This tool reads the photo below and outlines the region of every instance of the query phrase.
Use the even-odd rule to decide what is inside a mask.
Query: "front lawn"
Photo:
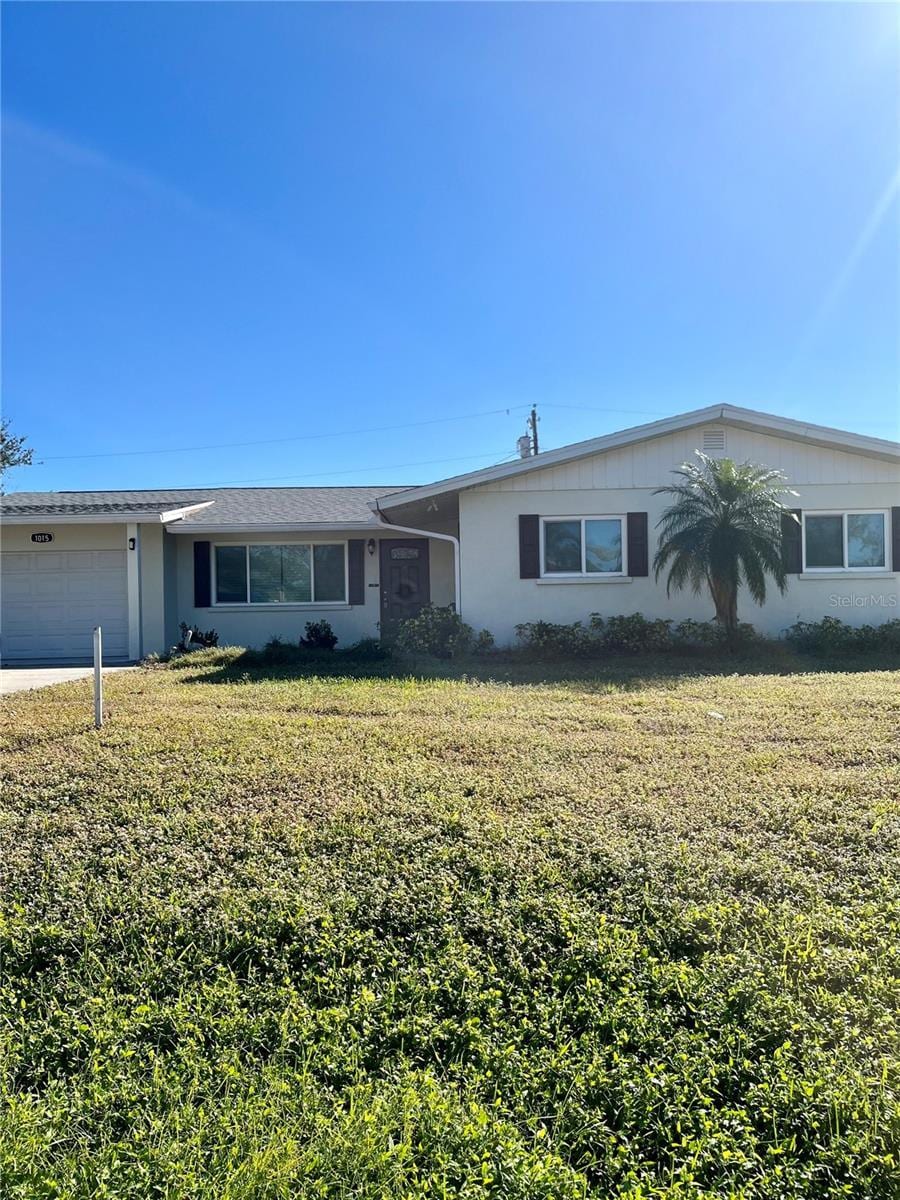
[[[6,1094],[0,1130],[0,1193],[6,1198],[458,1198],[896,1199],[900,1190],[900,819],[900,672],[688,673],[677,662],[655,679],[645,667],[556,669],[557,681],[428,678],[265,675],[212,651],[170,667],[109,677],[107,726],[93,731],[87,682],[4,701],[1,1012]]]

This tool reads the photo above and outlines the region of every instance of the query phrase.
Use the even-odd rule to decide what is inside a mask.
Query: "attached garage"
[[[176,615],[169,600],[165,568],[164,534],[166,525],[213,503],[188,493],[20,493],[2,496],[0,563],[0,660],[7,664],[22,663],[71,664],[91,662],[94,628],[102,627],[104,662],[128,662],[170,644]]]
[[[45,547],[38,551],[4,551],[0,556],[0,610],[2,614],[0,645],[4,661],[83,661],[91,659],[93,628],[99,624],[103,629],[104,659],[128,659],[128,589],[125,549],[55,551]]]

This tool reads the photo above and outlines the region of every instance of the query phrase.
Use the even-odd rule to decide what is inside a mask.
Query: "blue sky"
[[[427,481],[486,465],[512,453],[530,403],[538,403],[545,448],[711,403],[730,402],[886,437],[897,436],[900,389],[900,33],[896,6],[863,4],[393,5],[6,3],[3,14],[4,200],[4,414],[31,439],[42,465],[12,473],[12,489]]]

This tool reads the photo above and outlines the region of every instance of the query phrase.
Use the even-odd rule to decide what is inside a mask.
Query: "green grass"
[[[731,1198],[895,1200],[900,1192],[900,881],[898,835],[900,672],[817,673],[734,664],[705,673],[702,665],[557,668],[550,683],[519,663],[456,667],[456,678],[348,677],[245,671],[232,653],[207,652],[168,668],[109,677],[107,725],[93,731],[87,683],[13,697],[4,704],[2,1028],[5,1090],[0,1130],[0,1193],[5,1197],[230,1200],[261,1197]]]

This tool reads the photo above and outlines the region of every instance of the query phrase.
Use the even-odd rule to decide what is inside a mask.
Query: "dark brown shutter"
[[[193,545],[194,559],[194,608],[200,608],[211,607],[211,545],[209,541],[195,541]]]
[[[638,577],[647,576],[649,572],[648,514],[644,512],[627,513],[627,568],[629,576]]]
[[[525,579],[539,578],[540,572],[539,515],[519,515],[519,544],[520,578]]]
[[[801,510],[797,509],[782,513],[781,522],[782,550],[782,558],[784,569],[787,574],[800,574],[802,570]]]
[[[900,572],[900,507],[892,507],[891,512],[891,524],[892,528],[891,545],[892,552],[891,569],[896,572]]]
[[[365,563],[364,559],[365,543],[363,539],[349,539],[348,544],[348,597],[350,605],[365,605]]]

